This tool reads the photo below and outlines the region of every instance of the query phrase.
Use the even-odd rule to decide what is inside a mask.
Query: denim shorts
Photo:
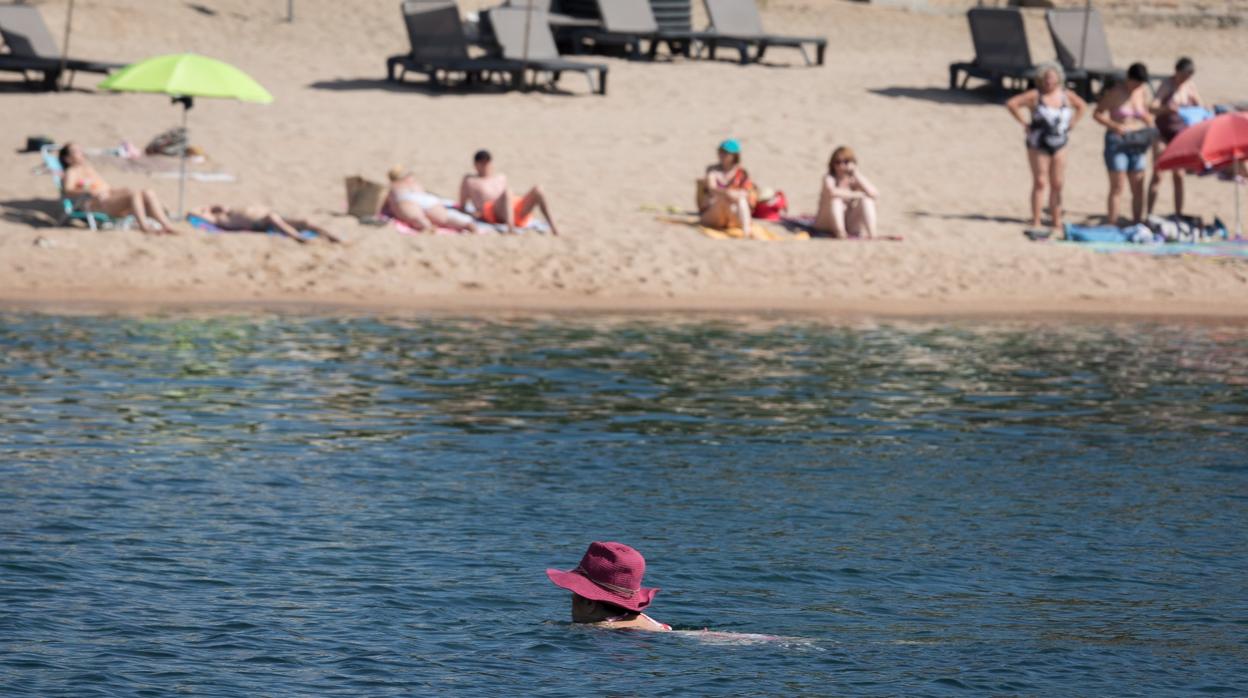
[[[1146,169],[1146,157],[1149,150],[1149,146],[1128,146],[1123,141],[1122,136],[1111,131],[1107,131],[1105,136],[1104,149],[1104,158],[1107,169],[1111,172],[1140,172]]]

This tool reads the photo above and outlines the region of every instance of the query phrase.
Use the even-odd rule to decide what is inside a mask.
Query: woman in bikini
[[[814,225],[816,232],[825,233],[837,238],[856,237],[867,239],[875,237],[877,219],[876,202],[878,198],[878,191],[858,169],[855,154],[849,146],[839,146],[831,155],[828,166],[828,173],[824,176],[820,192],[818,210]]]
[[[698,191],[698,205],[701,224],[712,228],[726,229],[740,226],[746,237],[752,237],[751,224],[752,210],[756,200],[756,189],[745,169],[741,165],[741,150],[739,142],[734,139],[722,141],[718,149],[718,163],[707,168],[705,178]]]
[[[671,626],[658,622],[643,612],[660,589],[641,587],[645,569],[645,560],[639,552],[629,546],[615,542],[592,542],[577,567],[569,571],[548,568],[545,573],[555,585],[572,592],[571,610],[572,621],[604,628],[665,632],[671,630]]]
[[[387,207],[391,216],[418,231],[434,232],[435,228],[446,228],[462,232],[477,233],[477,227],[472,217],[464,213],[446,208],[438,197],[426,191],[410,172],[400,166],[395,166],[389,171],[390,189],[387,196]]]
[[[1149,107],[1148,71],[1143,63],[1134,63],[1129,67],[1126,79],[1103,92],[1093,113],[1094,120],[1105,126],[1104,157],[1110,183],[1107,205],[1107,223],[1117,226],[1120,200],[1123,190],[1130,184],[1132,203],[1132,223],[1142,222],[1145,206],[1144,182],[1147,156],[1156,137],[1153,117]]]
[[[1183,57],[1176,62],[1174,76],[1163,81],[1151,105],[1151,110],[1155,117],[1160,139],[1154,151],[1154,161],[1160,156],[1165,144],[1169,144],[1187,125],[1180,110],[1187,107],[1200,107],[1205,106],[1192,79],[1195,72],[1194,62],[1189,58]],[[1184,200],[1184,187],[1183,172],[1176,168],[1172,173],[1172,177],[1176,215],[1182,216]],[[1158,196],[1161,180],[1161,172],[1154,167],[1148,190],[1148,213],[1152,213]]]
[[[118,219],[133,214],[141,231],[150,234],[173,234],[178,233],[159,200],[151,190],[133,191],[129,189],[110,187],[89,162],[79,146],[68,142],[59,152],[58,158],[64,171],[63,180],[66,194],[72,197],[87,196],[93,209]],[[149,217],[159,223],[159,228],[153,227],[149,221]]]
[[[1040,65],[1038,87],[1012,97],[1006,105],[1013,118],[1023,125],[1029,165],[1032,173],[1031,208],[1031,228],[1040,228],[1045,189],[1049,187],[1049,204],[1052,228],[1060,230],[1062,226],[1062,198],[1069,134],[1085,112],[1088,104],[1073,91],[1064,88],[1065,76],[1061,67],[1053,62]]]

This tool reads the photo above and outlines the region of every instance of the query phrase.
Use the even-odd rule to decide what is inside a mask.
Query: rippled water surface
[[[1248,330],[1206,325],[887,324],[854,326],[694,319],[375,319],[266,316],[121,318],[0,315],[0,694],[33,696],[156,695],[694,695],[1111,695],[1248,694]],[[651,614],[688,632],[660,635],[602,631],[568,624],[568,596],[545,580],[546,566],[573,567],[592,539],[622,540],[647,554],[649,583],[662,588]]]

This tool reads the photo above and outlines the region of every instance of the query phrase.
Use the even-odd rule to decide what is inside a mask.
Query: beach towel
[[[472,235],[473,233],[452,228],[436,227],[431,231],[417,229],[391,216],[387,202],[382,205],[379,217],[382,221],[391,223],[399,234],[414,236],[429,235]],[[526,233],[542,234],[551,232],[548,224],[533,217],[526,225],[515,227],[517,234]],[[505,224],[492,224],[475,219],[477,234],[507,234],[507,228]],[[441,198],[440,203],[449,210],[471,215],[471,211],[462,211],[456,207],[456,202],[449,199]]]
[[[1121,253],[1154,256],[1194,256],[1199,257],[1248,259],[1248,241],[1222,241],[1218,242],[1195,243],[1141,244],[1125,242],[1100,242],[1082,243],[1081,246],[1102,253]]]
[[[756,220],[752,224],[753,237],[748,239],[741,227],[735,227],[727,229],[719,229],[701,225],[699,216],[693,213],[677,214],[669,207],[669,215],[656,216],[657,221],[691,227],[707,237],[718,240],[736,240],[751,239],[772,242],[807,240],[811,237],[803,232],[791,233],[778,231]]]
[[[875,241],[898,242],[905,240],[901,235],[885,235],[872,238],[862,238],[858,236],[850,236],[846,238],[837,238],[827,232],[814,228],[815,216],[802,214],[797,216],[784,216],[779,220],[785,228],[791,231],[797,231],[804,232],[813,238],[870,242]]]
[[[195,214],[187,214],[186,221],[191,227],[211,233],[261,233],[271,235],[283,235],[280,231],[275,228],[270,228],[264,231],[244,230],[235,230],[225,229]],[[311,240],[317,238],[318,234],[314,231],[310,230],[302,230],[298,232],[304,240]]]
[[[1089,226],[1067,223],[1064,227],[1066,241],[1086,243],[1118,243],[1127,242],[1128,236],[1121,227],[1109,225],[1095,226]]]

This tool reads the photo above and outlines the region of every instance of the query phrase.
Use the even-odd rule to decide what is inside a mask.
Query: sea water
[[[812,321],[682,317],[374,318],[264,315],[101,317],[0,315],[0,694],[33,696],[482,695],[1248,695],[1248,329],[1214,324],[956,322],[825,324]],[[669,634],[613,632],[569,624],[569,597],[546,580],[545,567],[573,568],[594,539],[626,541],[647,555],[646,584],[661,587],[650,613],[681,631]]]

